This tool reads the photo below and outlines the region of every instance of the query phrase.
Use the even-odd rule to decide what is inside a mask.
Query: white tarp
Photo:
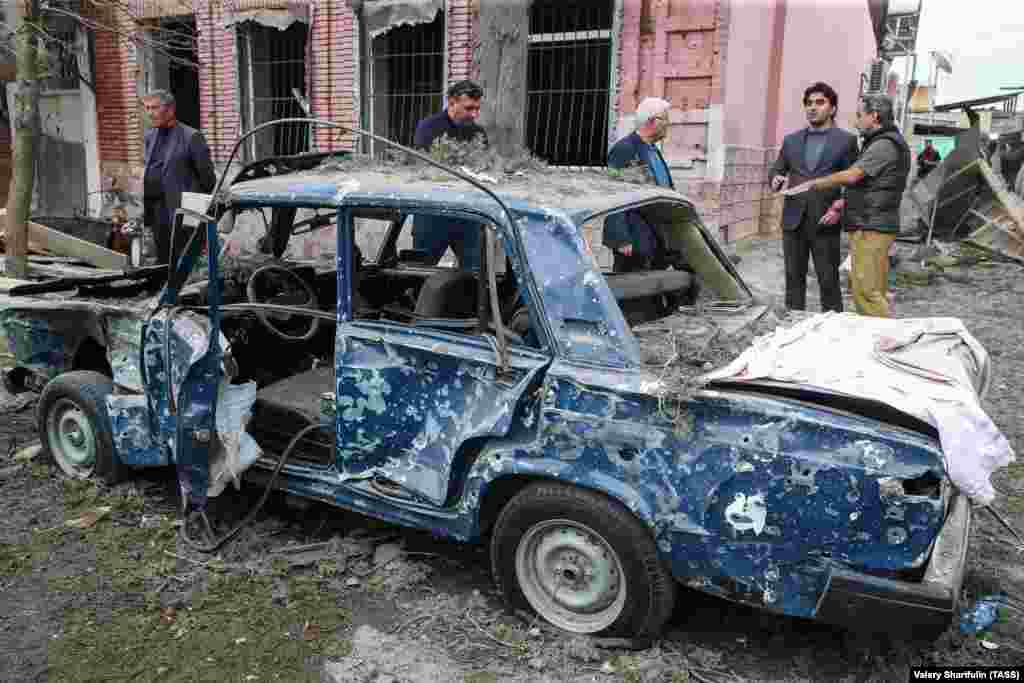
[[[979,376],[982,396],[988,381],[988,357],[983,347],[969,334],[961,322],[955,318],[888,319],[825,312],[758,339],[732,363],[704,376],[702,380],[729,379],[767,379],[794,383],[876,400],[930,423],[938,430],[950,480],[976,503],[989,504],[996,495],[990,481],[992,472],[1016,460],[1011,445],[982,408],[971,378]]]

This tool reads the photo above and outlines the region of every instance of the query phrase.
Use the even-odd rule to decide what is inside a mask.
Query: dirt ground
[[[0,394],[0,563],[0,678],[4,681],[313,681],[395,683],[402,681],[484,682],[683,681],[906,681],[910,665],[1024,665],[1024,612],[1006,611],[982,636],[962,634],[955,624],[936,641],[911,641],[779,617],[684,590],[663,640],[637,651],[565,635],[505,611],[490,579],[486,549],[445,543],[321,505],[304,506],[274,496],[254,523],[214,558],[197,554],[180,545],[175,528],[177,497],[168,472],[153,472],[112,489],[63,479],[52,464],[24,449],[34,443],[34,396]],[[1021,397],[1024,393],[1024,268],[950,250],[938,267],[923,269],[910,263],[902,247],[903,267],[894,275],[896,315],[961,317],[992,355],[994,377],[986,406],[1017,452],[1024,453]],[[1024,602],[1024,555],[993,517],[976,510],[962,604],[970,607],[978,597],[1001,591]],[[781,276],[778,239],[739,244],[740,267],[758,288],[777,294]],[[998,472],[996,508],[1018,529],[1024,529],[1024,463]],[[260,495],[258,489],[223,496],[218,513],[223,520],[239,520]]]

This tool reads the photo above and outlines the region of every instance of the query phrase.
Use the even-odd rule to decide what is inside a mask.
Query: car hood
[[[734,312],[708,311],[700,315],[683,313],[661,321],[659,329],[641,328],[638,335],[648,368],[659,375],[656,393],[686,400],[704,388],[751,392],[841,410],[939,438],[950,479],[976,502],[988,503],[994,496],[990,474],[1014,460],[1012,448],[981,406],[990,378],[989,356],[981,344],[955,318],[885,319],[838,313],[784,316],[752,307]]]

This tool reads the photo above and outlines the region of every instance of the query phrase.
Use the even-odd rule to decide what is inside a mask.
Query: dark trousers
[[[787,308],[797,310],[806,310],[806,282],[809,256],[813,256],[815,270],[820,289],[822,311],[842,311],[842,295],[839,281],[840,231],[837,226],[825,227],[805,215],[803,222],[796,229],[783,231],[783,245],[786,289],[785,300]]]
[[[162,202],[158,200],[144,199],[144,210],[143,219],[145,224],[152,230],[156,254],[156,264],[167,264],[172,256],[172,246],[173,248],[173,258],[178,259],[182,254],[193,231],[191,227],[183,227],[175,232],[173,246],[171,242],[172,226],[162,224]]]
[[[642,271],[651,269],[651,260],[649,256],[637,255],[627,256],[614,250],[613,272],[620,273]]]

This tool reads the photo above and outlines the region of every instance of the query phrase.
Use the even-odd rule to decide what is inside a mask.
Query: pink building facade
[[[777,228],[777,203],[765,195],[765,176],[784,134],[803,126],[802,90],[817,79],[831,83],[840,93],[840,123],[847,126],[865,73],[876,54],[875,27],[869,5],[879,0],[838,0],[824,4],[786,0],[532,0],[527,73],[527,143],[538,155],[566,165],[600,164],[610,144],[628,131],[635,106],[646,95],[660,96],[672,102],[670,135],[664,146],[678,188],[702,206],[707,222],[717,226],[725,241]],[[179,88],[179,111],[188,110],[207,137],[216,163],[224,163],[239,134],[270,118],[308,114],[348,123],[408,142],[418,118],[443,106],[442,92],[452,81],[475,76],[474,52],[488,48],[479,35],[479,5],[493,0],[192,0],[192,14],[181,14],[181,0],[138,0],[137,17],[159,28],[169,22],[190,27],[197,34],[198,89],[191,90],[169,63],[112,33],[96,33],[98,159],[104,187],[136,188],[141,174],[142,113],[137,97],[152,87]],[[307,150],[351,149],[354,139],[333,131],[300,129],[252,143],[248,158]]]

